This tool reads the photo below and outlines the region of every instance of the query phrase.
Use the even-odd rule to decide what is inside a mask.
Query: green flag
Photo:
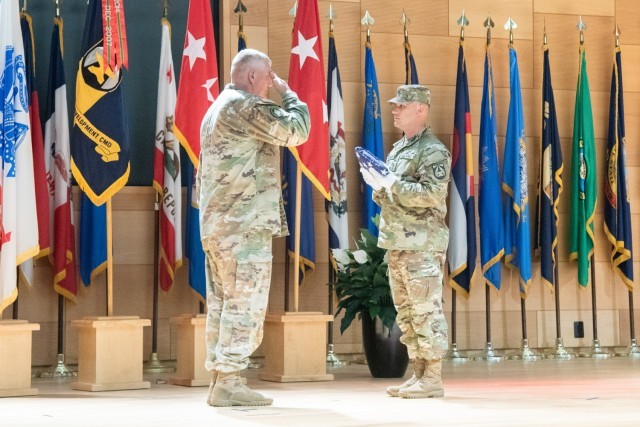
[[[594,142],[594,130],[589,86],[587,74],[585,52],[581,49],[580,56],[580,64],[576,95],[572,152],[571,188],[570,259],[578,259],[578,282],[580,286],[586,287],[589,280],[588,276],[591,256],[594,250],[594,216],[596,204],[596,162]]]

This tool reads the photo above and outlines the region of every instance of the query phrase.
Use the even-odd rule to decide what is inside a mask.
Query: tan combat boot
[[[273,399],[266,397],[261,394],[251,390],[247,386],[243,384],[242,380],[237,372],[227,373],[219,372],[214,386],[211,401],[211,405],[217,407],[242,406],[267,406],[272,404]]]
[[[394,397],[398,397],[401,389],[407,388],[413,385],[423,376],[426,364],[426,360],[422,359],[414,359],[414,372],[413,376],[402,384],[398,386],[391,386],[386,389],[388,395]]]
[[[399,391],[399,396],[403,398],[419,398],[442,397],[444,396],[444,392],[441,380],[441,372],[442,360],[432,360],[427,362],[423,375],[417,382],[410,386]]]
[[[211,378],[207,399],[207,403],[209,406],[213,406],[213,390],[217,379],[218,373],[217,371],[213,370],[211,372]]]

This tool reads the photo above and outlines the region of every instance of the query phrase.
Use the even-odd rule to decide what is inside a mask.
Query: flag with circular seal
[[[72,172],[80,188],[95,205],[100,206],[118,192],[127,183],[130,172],[128,130],[124,112],[123,95],[121,85],[123,74],[122,68],[115,69],[105,65],[109,60],[104,51],[101,0],[90,0],[86,20],[82,49],[84,53],[79,62],[76,83],[76,100],[72,133],[71,138]]]

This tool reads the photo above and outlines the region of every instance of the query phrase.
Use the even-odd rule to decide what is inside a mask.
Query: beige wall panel
[[[114,211],[113,216],[114,224],[119,224],[119,226],[113,228],[113,244],[114,262],[117,264],[153,264],[153,246],[148,243],[153,242],[154,230],[154,214],[152,210],[145,211]]]
[[[480,2],[470,2],[462,0],[449,0],[449,36],[459,36],[460,32],[460,27],[457,22],[461,15],[463,10],[469,22],[469,26],[465,28],[465,36],[478,37],[486,37],[486,30],[483,25],[490,13],[495,25],[492,34],[492,38],[509,38],[509,31],[505,30],[504,26],[510,16],[515,21],[518,27],[514,32],[514,38],[517,40],[521,39],[528,40],[532,39],[532,27],[531,27],[533,8],[532,7],[533,0],[487,0]]]
[[[635,167],[640,166],[640,144],[636,143],[640,140],[640,120],[636,119],[640,116],[640,93],[628,92],[625,85],[625,92],[624,96],[625,106],[625,121],[626,139],[627,167]],[[630,78],[635,77],[627,72],[623,63],[623,73]]]
[[[288,76],[291,46],[292,46],[292,34],[294,18],[289,15],[289,11],[293,5],[282,0],[268,0],[268,10],[269,24],[268,28],[269,38],[269,55],[272,60],[272,68],[283,79],[288,80]]]
[[[247,7],[247,12],[243,14],[244,26],[260,26],[265,27],[268,23],[267,2],[263,0],[243,0],[242,3]],[[239,15],[233,12],[238,2],[235,0],[226,0],[228,4],[229,15],[228,18],[229,22],[236,25],[237,30]]]
[[[361,64],[363,57],[363,48],[360,42],[360,7],[358,3],[352,2],[318,1],[322,38],[325,73],[328,66],[328,49],[329,43],[328,39],[329,29],[328,8],[331,3],[336,17],[334,20],[334,33],[340,73],[342,82],[349,82],[358,81],[360,76]]]
[[[591,347],[593,344],[593,327],[591,311],[587,310],[580,311],[568,310],[562,313],[560,331],[565,347]],[[618,310],[597,310],[598,320],[598,337],[600,341],[600,345],[605,347],[621,345],[620,335],[618,331],[620,328]],[[537,344],[540,347],[554,347],[556,338],[555,311],[541,311],[537,313],[538,315],[538,336],[539,340]],[[584,321],[584,338],[573,338],[573,322]]]
[[[593,336],[592,315],[590,311],[575,311],[565,310],[563,314],[561,325],[561,330],[563,341],[565,347],[591,347],[593,343]],[[598,336],[601,346],[605,347],[616,346],[620,346],[620,334],[619,315],[617,310],[603,310],[597,309],[598,332]],[[555,346],[555,312],[551,311],[539,312],[538,335],[541,339],[537,344],[542,347],[551,347]],[[574,338],[573,329],[573,321],[584,321],[584,338]]]
[[[345,121],[345,130],[347,133],[351,132],[355,132],[359,135],[362,129],[362,123],[364,111],[364,106],[365,94],[364,83],[358,82],[354,82],[343,80],[342,83],[344,109]],[[346,140],[347,144],[350,145],[350,141]]]
[[[582,15],[592,15],[613,16],[615,11],[614,6],[614,0],[565,0],[561,1],[553,0],[533,0],[534,12],[539,13],[548,13]]]
[[[251,26],[245,24],[244,31],[247,41],[247,47],[259,50],[268,54],[269,45],[268,44],[268,26]],[[228,68],[230,69],[231,61],[237,53],[237,32],[239,28],[237,25],[230,25],[230,37],[231,41],[230,45],[231,53],[228,64]]]
[[[478,87],[482,88],[484,75],[484,63],[486,48],[486,38],[473,38],[467,37],[465,40],[465,52],[468,76],[468,82],[470,87]],[[494,88],[510,88],[509,44],[507,39],[493,39],[491,45],[491,50]],[[533,87],[533,77],[532,70],[534,46],[530,40],[516,40],[515,44],[518,60],[518,66],[520,77],[521,89]],[[457,50],[454,52],[448,52],[448,55],[453,56],[456,64],[453,71],[453,81],[451,84],[455,86],[455,73],[457,69]],[[479,116],[480,102],[479,100],[477,106],[471,105],[472,111],[477,108]]]
[[[619,314],[620,341],[620,345],[628,346],[630,343],[630,318],[628,309],[622,309],[618,310]],[[634,310],[634,319],[635,325],[639,324],[640,320],[640,310]]]
[[[572,15],[540,14],[534,14],[534,47],[542,47],[544,26],[546,24],[552,80],[554,89],[566,89],[575,91],[579,64],[579,32],[575,29],[577,22],[577,17]],[[613,17],[588,16],[583,19],[588,28],[585,32],[585,40],[587,69],[591,93],[598,91],[609,92],[610,86],[614,40],[613,31],[615,22]],[[534,60],[534,75],[536,88],[541,88],[543,57],[541,50],[537,50]]]
[[[445,37],[413,35],[410,40],[420,82],[429,86],[434,85],[455,85],[456,74],[458,42],[456,38]],[[404,40],[402,33],[376,33],[371,34],[373,54],[379,84],[388,83],[397,85],[404,84],[406,75],[403,44]],[[367,36],[362,32],[361,38],[363,45]],[[362,69],[361,79],[364,79],[364,65]]]
[[[622,42],[627,40],[626,33],[624,37],[621,34],[621,49],[623,84],[625,99],[630,94],[636,92],[640,92],[640,81],[638,81],[637,76],[640,75],[640,46],[632,44],[623,44]],[[613,66],[613,51],[611,57],[611,69]]]
[[[640,44],[640,18],[638,15],[638,4],[636,0],[616,0],[615,5],[616,8],[615,15],[622,34],[621,39],[621,43],[625,44],[629,43],[636,44]]]
[[[408,28],[410,42],[413,46],[413,35],[439,35],[443,36],[448,34],[448,0],[434,0],[427,3],[419,2],[403,2],[383,0],[361,0],[361,19],[367,9],[375,22],[372,28],[372,39],[375,33],[381,32],[403,34],[403,27],[401,23],[402,11],[404,10],[410,21]]]

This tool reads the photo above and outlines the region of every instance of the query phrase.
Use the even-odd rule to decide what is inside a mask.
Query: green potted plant
[[[396,378],[403,377],[408,364],[407,348],[398,341],[402,333],[396,323],[396,310],[393,303],[387,270],[387,261],[386,250],[377,246],[377,238],[366,229],[361,229],[361,238],[356,243],[356,250],[342,249],[332,249],[333,257],[337,266],[335,289],[338,301],[336,316],[344,311],[344,316],[341,321],[340,330],[342,334],[349,327],[356,316],[362,321],[363,341],[366,359],[372,376],[383,378]]]

